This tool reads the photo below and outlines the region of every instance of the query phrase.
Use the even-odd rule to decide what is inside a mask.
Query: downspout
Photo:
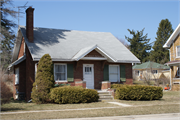
[[[170,91],[172,86],[171,85],[171,67],[168,65],[170,68]],[[171,53],[170,49],[168,49],[169,51],[169,56],[171,62]]]

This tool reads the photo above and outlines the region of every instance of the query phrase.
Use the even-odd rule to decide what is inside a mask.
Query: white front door
[[[83,64],[83,81],[86,81],[86,88],[90,89],[94,89],[94,71],[93,67],[94,69],[93,64]]]

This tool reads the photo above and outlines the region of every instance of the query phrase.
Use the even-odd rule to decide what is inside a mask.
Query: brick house
[[[175,90],[180,90],[180,23],[175,30],[164,45],[163,47],[166,48],[170,49],[169,50],[170,57],[170,61],[165,64],[169,66],[170,66],[170,85],[173,87],[170,89]]]
[[[35,76],[40,58],[45,54],[49,54],[51,56],[54,66],[54,78],[56,83],[61,84],[68,84],[72,86],[82,86],[86,88],[93,89],[106,89],[110,87],[110,83],[116,82],[120,83],[133,84],[132,73],[132,63],[140,63],[139,59],[138,59],[118,40],[110,33],[104,32],[93,32],[70,30],[55,29],[34,27],[33,24],[33,14],[34,8],[30,7],[26,11],[26,27],[22,26],[19,27],[15,46],[14,47],[12,59],[12,63],[9,67],[14,70],[14,95],[13,93],[15,99],[19,98],[24,99],[27,101],[31,99],[31,92],[33,83],[35,80]]]

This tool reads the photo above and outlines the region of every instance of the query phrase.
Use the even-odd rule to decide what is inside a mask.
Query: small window
[[[54,77],[55,81],[59,82],[58,81],[60,82],[63,81],[67,81],[67,65],[65,64],[54,64]]]
[[[15,71],[15,85],[18,84],[19,84],[19,68],[16,68]]]
[[[154,74],[157,74],[158,73],[157,70],[152,70],[153,75]]]
[[[177,46],[176,49],[176,57],[180,57],[180,46]]]

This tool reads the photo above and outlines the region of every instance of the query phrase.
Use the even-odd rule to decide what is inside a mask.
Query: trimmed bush
[[[123,84],[111,84],[111,88],[115,89],[121,87],[126,86]]]
[[[39,62],[36,76],[35,81],[33,84],[32,92],[31,95],[32,101],[38,104],[43,103],[45,103],[49,101],[49,97],[50,89],[54,87],[54,82],[53,69],[53,65],[52,60],[49,54],[45,54],[40,60]]]
[[[50,96],[51,101],[52,101],[59,104],[64,104],[71,103],[69,104],[76,103],[84,103],[97,102],[99,98],[98,93],[96,90],[90,89],[85,89],[81,87],[63,86],[65,87],[58,87],[51,89]]]
[[[115,92],[116,96],[115,94],[116,99],[125,100],[156,100],[162,98],[163,94],[163,89],[161,87],[149,86],[133,85],[124,85],[126,86],[122,86],[116,89],[116,94]]]

